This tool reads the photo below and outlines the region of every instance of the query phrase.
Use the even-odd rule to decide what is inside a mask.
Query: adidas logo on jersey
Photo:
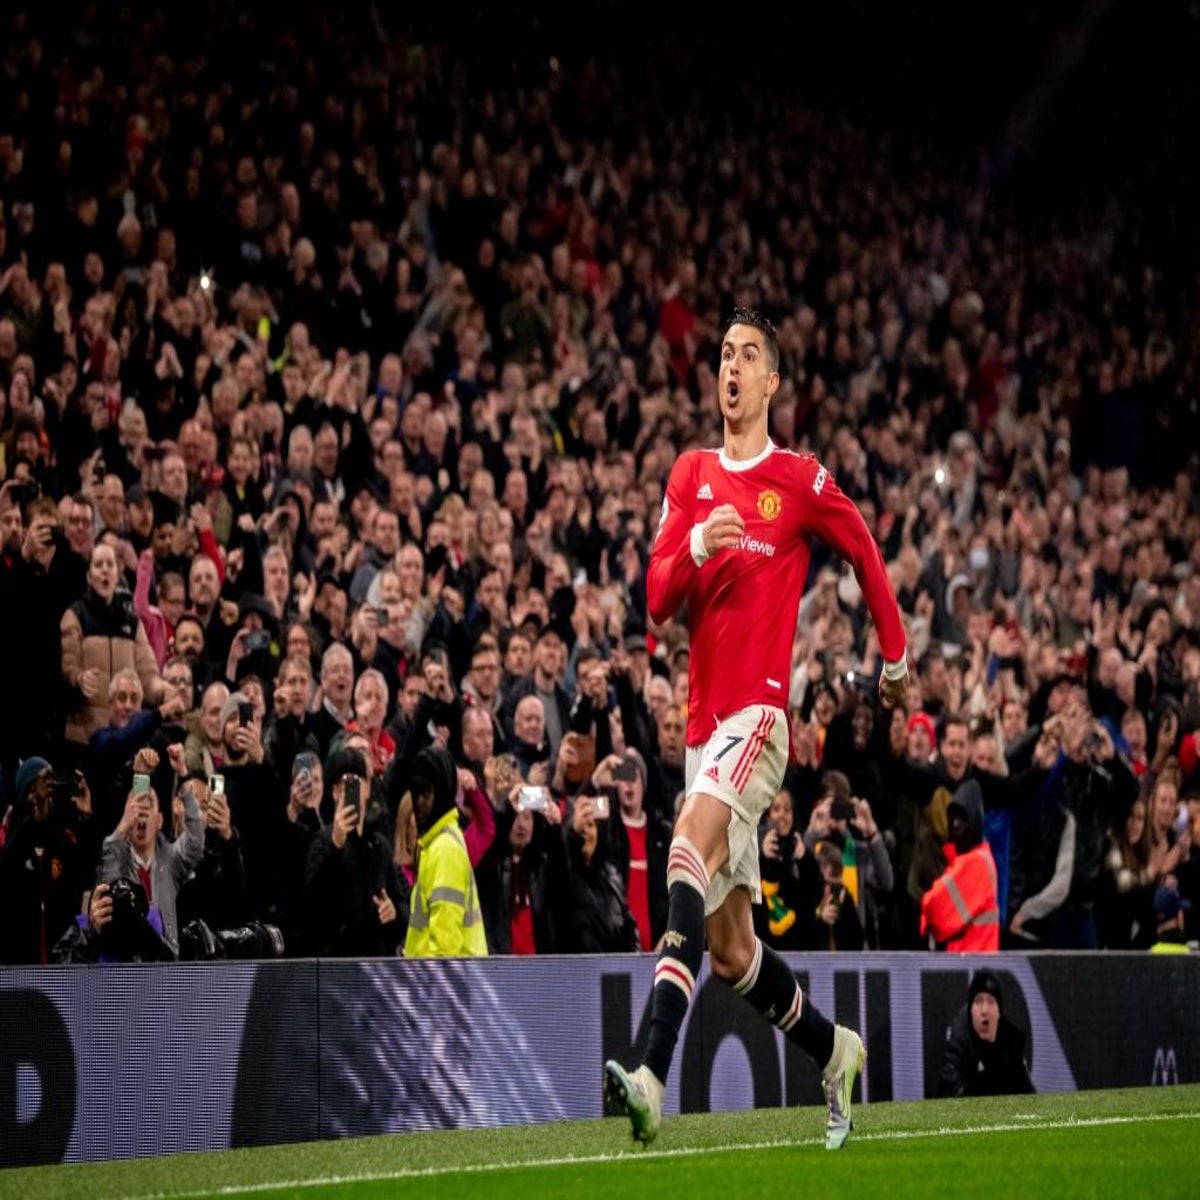
[[[704,777],[718,783],[720,780],[719,771],[715,765],[708,768],[704,773]]]
[[[708,483],[704,483],[698,490],[696,498],[699,500],[712,500],[714,497],[711,487]]]

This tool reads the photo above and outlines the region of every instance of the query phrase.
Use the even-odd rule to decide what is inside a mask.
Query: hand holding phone
[[[544,812],[546,808],[546,793],[544,788],[525,786],[520,789],[518,801],[518,811]]]

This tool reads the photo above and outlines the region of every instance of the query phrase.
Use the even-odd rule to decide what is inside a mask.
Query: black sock
[[[643,1063],[665,1084],[682,1023],[689,1007],[704,948],[704,899],[708,880],[702,857],[686,838],[677,837],[672,841],[668,861],[668,926],[656,968],[651,1007],[651,1021]]]
[[[750,969],[733,988],[768,1020],[775,1024],[788,1038],[807,1052],[823,1071],[833,1055],[834,1039],[834,1026],[812,1003],[810,997],[804,996],[791,970],[779,955],[756,938],[756,950]]]

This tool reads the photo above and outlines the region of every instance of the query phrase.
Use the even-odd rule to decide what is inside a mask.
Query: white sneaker
[[[834,1050],[829,1063],[822,1074],[829,1107],[826,1138],[826,1149],[835,1151],[843,1146],[853,1127],[851,1116],[851,1098],[854,1082],[864,1067],[866,1052],[862,1041],[857,1032],[835,1024]]]
[[[630,1119],[634,1139],[648,1145],[655,1137],[661,1124],[664,1086],[645,1065],[630,1074],[614,1060],[610,1060],[604,1065],[605,1092],[624,1109]]]

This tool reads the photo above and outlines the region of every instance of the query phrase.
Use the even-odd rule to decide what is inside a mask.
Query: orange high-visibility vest
[[[997,871],[991,851],[986,841],[968,852],[958,855],[922,898],[921,933],[929,932],[952,953],[993,952],[999,950],[999,911],[997,901]]]

